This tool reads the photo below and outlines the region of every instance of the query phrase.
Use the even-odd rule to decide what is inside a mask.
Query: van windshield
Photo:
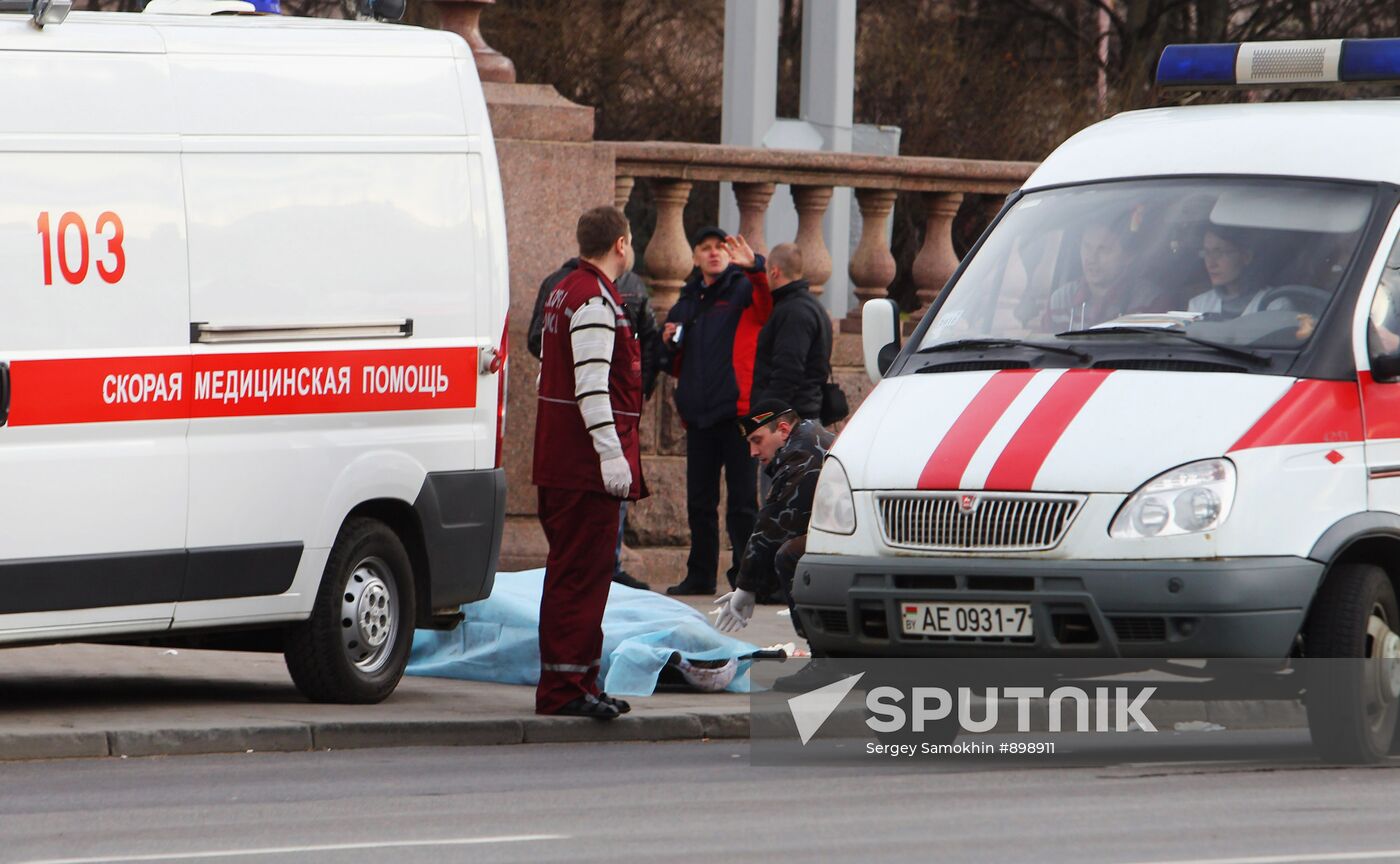
[[[1192,178],[1107,183],[1029,193],[1018,201],[999,223],[957,281],[918,346],[920,354],[1041,350],[1047,362],[1076,364],[1115,344],[1119,355],[1124,341],[1133,342],[1133,353],[1212,351],[1238,361],[1267,358],[1277,351],[1295,352],[1305,345],[1355,256],[1376,195],[1372,188],[1315,181]]]

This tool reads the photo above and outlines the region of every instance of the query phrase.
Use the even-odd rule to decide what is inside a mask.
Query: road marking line
[[[1359,861],[1385,859],[1400,859],[1400,849],[1360,852],[1344,852],[1305,854],[1295,854],[1249,857],[1203,859],[1179,859],[1167,861],[1135,862],[1135,864],[1310,864],[1316,862]]]
[[[123,856],[105,856],[75,858],[31,860],[21,864],[103,864],[107,862],[140,862],[241,857],[279,854],[342,851],[412,847],[457,846],[531,842],[568,839],[568,835],[541,834],[537,835],[508,835],[489,837],[419,840],[277,847],[236,850],[218,850],[198,852],[163,853]]]

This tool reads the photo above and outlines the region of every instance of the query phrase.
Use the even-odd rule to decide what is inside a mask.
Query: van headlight
[[[1227,459],[1211,459],[1186,464],[1160,474],[1138,489],[1119,510],[1110,527],[1110,536],[1117,538],[1137,538],[1200,533],[1218,528],[1228,518],[1236,488],[1236,469]]]
[[[839,461],[829,457],[822,468],[814,494],[810,524],[815,529],[829,533],[849,535],[855,531],[856,525],[855,509],[852,492],[847,475]]]

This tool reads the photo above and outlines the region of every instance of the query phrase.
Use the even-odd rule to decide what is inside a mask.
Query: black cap
[[[751,406],[747,414],[739,418],[738,423],[743,437],[747,437],[752,434],[758,429],[770,423],[775,419],[785,414],[790,414],[794,411],[788,404],[778,399],[765,399]],[[796,422],[795,414],[791,419]]]
[[[691,242],[692,249],[698,246],[705,240],[711,237],[719,238],[722,241],[728,238],[728,233],[716,226],[706,226],[701,228],[692,235]]]

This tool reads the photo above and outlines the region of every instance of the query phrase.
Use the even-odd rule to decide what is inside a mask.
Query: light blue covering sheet
[[[539,673],[538,624],[544,569],[498,574],[490,598],[461,607],[467,619],[451,631],[417,631],[406,674],[527,685],[536,685]],[[660,593],[629,588],[612,583],[603,622],[604,644],[600,675],[603,690],[612,695],[645,696],[654,692],[659,674],[674,651],[691,660],[723,660],[753,653],[758,647],[717,632],[705,616],[684,603]],[[732,692],[748,692],[750,661],[744,660],[728,690]]]

